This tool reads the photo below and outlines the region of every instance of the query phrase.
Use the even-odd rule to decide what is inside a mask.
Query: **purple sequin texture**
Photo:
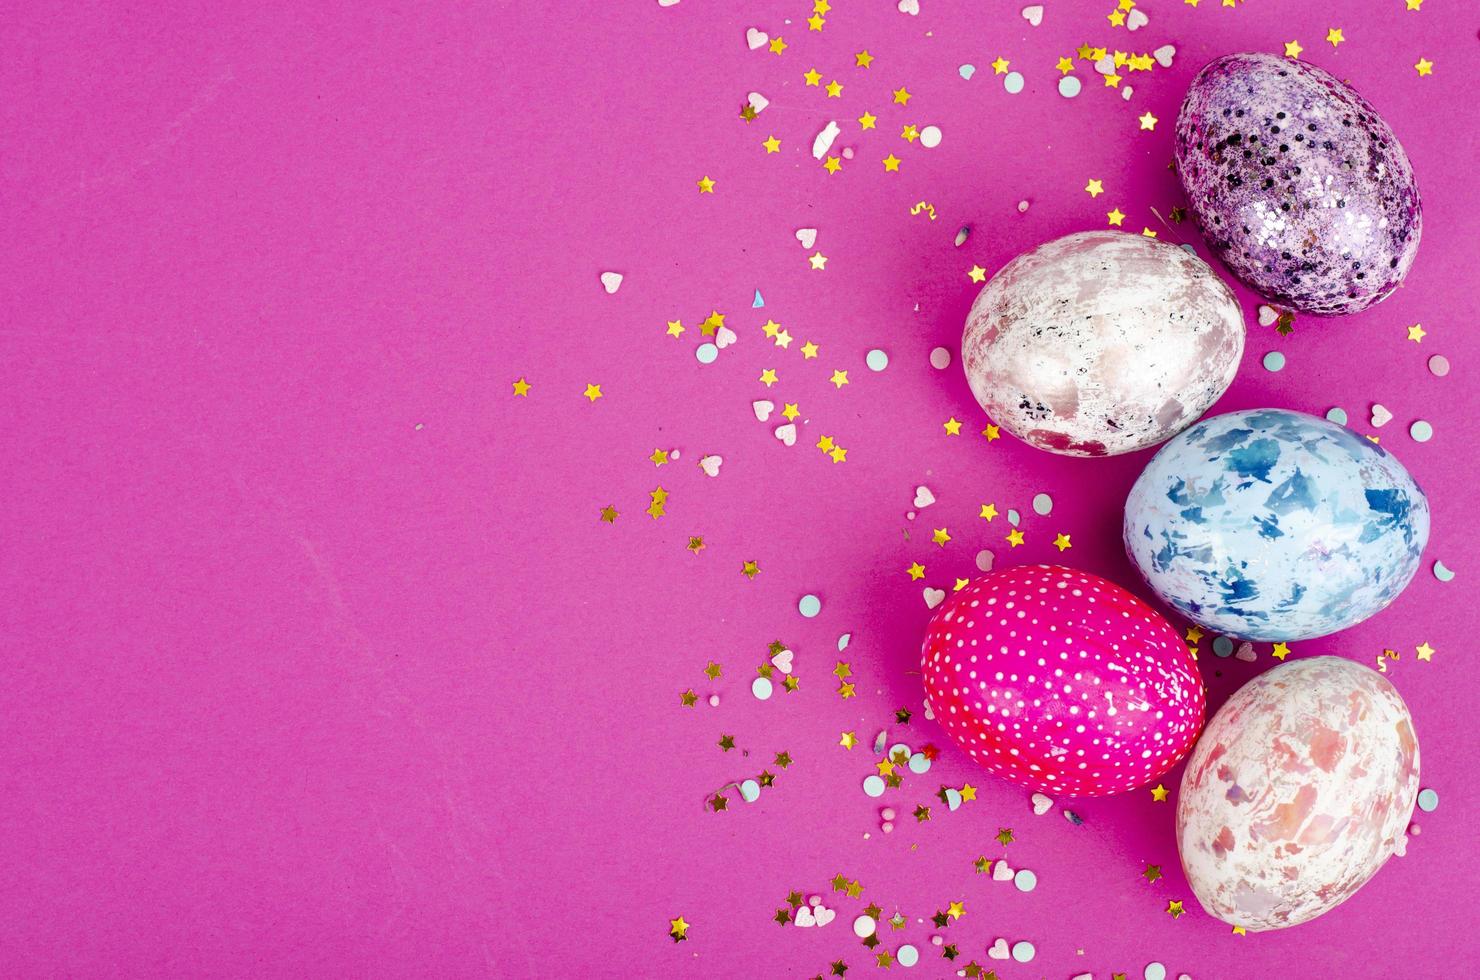
[[[1209,246],[1240,279],[1270,299],[1311,314],[1337,315],[1361,311],[1385,298],[1401,283],[1415,257],[1421,234],[1421,200],[1407,156],[1390,128],[1366,100],[1329,73],[1306,63],[1257,52],[1228,55],[1209,63],[1194,80],[1180,110],[1176,130],[1176,164],[1191,206]]]

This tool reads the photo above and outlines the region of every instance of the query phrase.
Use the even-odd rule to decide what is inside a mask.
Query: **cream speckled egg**
[[[1139,235],[1097,231],[1070,235],[1042,245],[1013,259],[985,285],[968,315],[962,346],[964,370],[976,399],[993,420],[1032,446],[1068,455],[1099,456],[1131,452],[1164,441],[1193,422],[1219,398],[1231,382],[1243,353],[1245,329],[1241,312],[1230,290],[1195,253]]]
[[[1236,692],[1208,724],[1186,767],[1178,802],[1177,833],[1182,864],[1192,890],[1211,916],[1251,930],[1270,930],[1299,924],[1324,914],[1354,894],[1397,849],[1414,807],[1419,782],[1419,750],[1408,709],[1391,683],[1374,670],[1342,658],[1325,656],[1288,662],[1261,675]]]

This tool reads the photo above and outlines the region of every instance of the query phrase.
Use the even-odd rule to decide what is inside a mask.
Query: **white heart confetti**
[[[1149,23],[1149,19],[1145,13],[1139,9],[1132,9],[1129,13],[1125,22],[1127,30],[1133,32],[1145,26]]]
[[[813,927],[817,925],[817,921],[815,916],[811,907],[807,906],[803,906],[796,911],[793,922],[798,927]]]
[[[752,403],[752,407],[756,418],[760,421],[764,422],[769,418],[775,407],[774,402],[767,400],[757,400]]]
[[[1256,656],[1252,644],[1246,641],[1239,646],[1235,653],[1236,659],[1246,662],[1255,662]]]
[[[758,92],[750,92],[747,96],[747,101],[749,105],[757,114],[763,111],[769,105],[769,101],[765,96]]]
[[[796,230],[795,237],[804,249],[811,249],[815,244],[817,236],[817,229],[813,228],[804,228]]]
[[[768,44],[769,40],[769,35],[765,32],[753,27],[747,29],[746,34],[746,41],[747,45],[750,50],[756,50]]]
[[[616,272],[603,272],[600,276],[600,280],[604,289],[607,294],[615,294],[623,281],[623,275]]]
[[[1383,405],[1374,403],[1371,410],[1371,423],[1374,427],[1379,428],[1387,424],[1393,417],[1390,411]]]
[[[1015,871],[1009,867],[1005,860],[999,859],[993,863],[992,874],[993,881],[1005,881],[1010,880],[1015,876]]]
[[[1097,72],[1103,75],[1109,75],[1114,73],[1116,68],[1113,56],[1107,54],[1094,63],[1094,67]]]
[[[1040,816],[1047,812],[1052,807],[1053,803],[1052,799],[1044,794],[1040,793],[1034,793],[1031,799],[1034,814]]]
[[[676,5],[680,0],[658,0],[659,7],[670,7]]]
[[[928,609],[934,609],[944,601],[946,594],[944,590],[927,587],[923,591],[924,600]]]
[[[817,926],[820,927],[827,925],[834,919],[836,915],[835,911],[819,905],[815,910],[815,918]]]
[[[790,674],[793,668],[794,654],[790,649],[783,649],[774,656],[771,660],[773,666],[784,674]]]
[[[1070,979],[1073,980],[1093,980],[1093,975],[1089,973],[1082,973]]]
[[[718,328],[716,334],[715,343],[717,348],[723,350],[738,340],[738,336],[733,330],[728,327],[723,326]]]
[[[723,460],[719,455],[709,455],[699,459],[699,465],[704,472],[710,477],[718,477]]]
[[[918,15],[920,9],[919,4],[919,0],[901,0],[898,4],[898,10],[903,13],[913,16]]]
[[[830,120],[814,139],[812,154],[815,159],[821,160],[831,148],[840,132],[840,128],[836,121]]]
[[[994,944],[987,949],[987,954],[991,959],[1004,960],[1010,957],[1010,953],[1007,941],[1003,938],[998,938]]]
[[[1274,324],[1278,318],[1278,314],[1276,310],[1267,305],[1261,304],[1257,310],[1257,322],[1262,326],[1269,326]]]
[[[913,504],[916,508],[922,509],[936,502],[936,499],[928,487],[921,486],[916,488]]]
[[[1168,68],[1172,66],[1173,60],[1176,50],[1173,45],[1167,44],[1155,50],[1152,54],[1153,58],[1164,68]]]
[[[774,431],[774,436],[785,445],[789,447],[793,446],[796,441],[797,432],[795,423],[788,423],[778,427]]]
[[[1041,25],[1044,9],[1042,5],[1032,5],[1022,9],[1021,16],[1030,23],[1031,26],[1036,27]]]

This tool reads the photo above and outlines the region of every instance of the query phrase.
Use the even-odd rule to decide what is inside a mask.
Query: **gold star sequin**
[[[998,511],[994,504],[982,504],[980,510],[980,517],[990,522],[998,515]]]
[[[1436,651],[1427,641],[1416,648],[1417,658],[1421,661],[1431,661],[1433,656]]]
[[[1342,29],[1338,28],[1330,28],[1326,36],[1326,40],[1332,45],[1334,50],[1341,43],[1345,41],[1344,35]]]
[[[848,374],[846,370],[834,370],[829,380],[838,390],[849,383]]]
[[[1187,627],[1185,634],[1186,641],[1193,644],[1198,643],[1205,635],[1202,630],[1195,626]]]
[[[1086,185],[1085,190],[1092,198],[1097,197],[1103,193],[1103,188],[1102,181],[1097,179],[1090,179]]]
[[[766,153],[769,154],[778,152],[781,147],[781,141],[772,134],[763,143]]]
[[[865,68],[870,68],[873,57],[866,49],[855,54],[855,63],[856,67]]]
[[[600,384],[588,384],[585,386],[584,395],[592,403],[604,396]]]
[[[850,751],[857,743],[857,737],[854,732],[848,731],[841,734],[839,745]]]
[[[1298,58],[1303,49],[1297,40],[1292,40],[1284,43],[1284,50],[1285,56],[1292,58]]]
[[[1433,62],[1425,58],[1420,58],[1414,67],[1420,77],[1428,76],[1432,74]]]
[[[947,527],[933,529],[932,542],[942,547],[951,540]]]
[[[1180,918],[1184,913],[1183,902],[1179,900],[1173,900],[1168,902],[1166,910],[1169,915],[1175,919]]]
[[[999,55],[991,64],[994,74],[1001,75],[1006,73],[1010,64],[1008,60]]]
[[[702,536],[690,536],[688,540],[687,549],[696,556],[705,548],[705,545]]]
[[[809,259],[810,266],[812,270],[825,270],[825,266],[827,261],[827,257],[818,251],[812,254]]]
[[[698,698],[697,694],[690,688],[681,694],[681,704],[685,707],[694,707],[697,702]]]
[[[717,183],[707,175],[706,175],[696,182],[701,194],[705,193],[712,194]]]
[[[960,436],[961,426],[963,424],[952,416],[947,422],[943,423],[943,427],[947,435],[956,436]]]
[[[1421,324],[1415,323],[1407,328],[1407,339],[1416,343],[1420,343],[1423,337],[1428,333],[1422,329]]]
[[[512,382],[513,394],[517,397],[527,397],[529,391],[531,386],[523,376]]]
[[[775,384],[779,380],[775,369],[768,368],[763,370],[758,380],[769,388]]]
[[[1020,530],[1014,529],[1007,534],[1007,539],[1011,547],[1016,547],[1024,544],[1024,535]]]
[[[1148,883],[1152,883],[1162,877],[1161,865],[1148,864],[1142,875]]]
[[[925,566],[917,562],[911,564],[907,571],[912,581],[917,581],[923,578],[925,574]]]
[[[816,358],[820,349],[818,345],[810,341],[806,341],[800,349],[804,359],[812,359]]]
[[[1149,131],[1154,129],[1159,120],[1149,111],[1137,118],[1140,124],[1140,129]]]
[[[1013,831],[1009,828],[1000,828],[996,838],[1002,845],[1007,845],[1013,842],[1014,838]]]
[[[985,269],[975,264],[967,273],[973,283],[981,283],[985,281],[986,275]]]
[[[1154,801],[1161,802],[1166,800],[1169,792],[1162,784],[1158,783],[1151,791]]]
[[[1275,643],[1272,652],[1272,656],[1282,661],[1288,656],[1291,651],[1286,642]]]
[[[877,117],[871,114],[866,111],[862,116],[858,118],[858,122],[863,130],[875,129]]]
[[[600,511],[600,521],[613,524],[618,516],[618,512],[613,505],[608,505]]]
[[[780,55],[787,47],[782,37],[778,36],[770,40],[769,45],[769,50],[773,53]]]
[[[820,86],[821,80],[821,75],[817,72],[815,68],[811,68],[804,75],[805,85],[809,87],[816,87]]]
[[[843,85],[835,80],[831,80],[825,88],[828,97],[841,97]]]
[[[1125,215],[1117,208],[1107,213],[1107,218],[1110,225],[1115,226],[1122,226]]]
[[[742,574],[749,579],[753,580],[760,570],[757,562],[751,560],[743,562],[742,569]]]
[[[669,934],[675,943],[686,940],[689,925],[682,915],[674,919],[670,920],[670,927]]]
[[[891,153],[887,157],[883,159],[883,165],[886,172],[898,172],[901,160]]]
[[[1070,535],[1061,533],[1055,537],[1053,544],[1061,553],[1066,550],[1072,547]]]
[[[902,87],[893,91],[893,103],[901,105],[907,105],[911,95],[906,88]]]

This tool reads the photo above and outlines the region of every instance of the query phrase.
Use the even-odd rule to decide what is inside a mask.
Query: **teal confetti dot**
[[[1165,980],[1166,974],[1166,969],[1161,963],[1153,961],[1146,966],[1143,972],[1144,980]]]
[[[1348,421],[1348,415],[1344,409],[1339,407],[1333,407],[1326,412],[1325,417],[1328,420],[1339,425],[1346,425]]]
[[[1286,357],[1281,351],[1271,351],[1264,356],[1262,363],[1265,369],[1271,372],[1277,372],[1283,369],[1286,364]]]
[[[1425,812],[1433,812],[1437,807],[1439,803],[1439,798],[1437,792],[1432,789],[1424,789],[1418,794],[1417,801],[1418,808]]]
[[[885,782],[879,775],[870,775],[865,778],[863,782],[863,789],[866,795],[876,798],[882,796],[885,790]]]
[[[1018,511],[1014,509],[1009,509],[1007,513],[1007,518],[1010,524],[1014,527],[1018,527],[1020,523],[1021,517]]]
[[[908,763],[908,767],[912,773],[922,774],[928,771],[931,765],[929,758],[922,753],[917,752],[910,756]]]
[[[869,369],[875,372],[881,372],[887,368],[889,361],[887,353],[881,349],[870,349],[866,355],[866,364]]]
[[[1036,874],[1032,870],[1023,869],[1016,872],[1014,879],[1015,886],[1022,892],[1030,892],[1036,888],[1037,882]]]
[[[1224,636],[1220,636],[1214,639],[1212,646],[1215,655],[1221,658],[1226,658],[1232,655],[1234,651],[1234,644],[1231,638]]]
[[[1456,573],[1447,567],[1442,560],[1436,560],[1433,565],[1433,574],[1435,578],[1441,582],[1448,582],[1453,580]]]
[[[807,618],[814,618],[820,613],[821,607],[821,601],[815,594],[807,594],[802,596],[798,603],[798,609],[801,615]]]
[[[774,689],[772,682],[768,679],[764,677],[757,677],[752,682],[752,693],[759,700],[763,701],[768,699],[772,696]]]
[[[919,953],[915,946],[907,944],[900,947],[895,954],[895,958],[900,965],[907,968],[915,966],[919,961]]]
[[[1411,426],[1409,432],[1414,441],[1421,443],[1429,441],[1433,436],[1433,428],[1431,424],[1424,420],[1417,420]]]
[[[1011,952],[1014,960],[1020,963],[1026,963],[1031,961],[1036,954],[1036,949],[1031,942],[1024,940],[1013,944]]]
[[[695,355],[698,361],[702,364],[711,364],[717,359],[719,351],[715,343],[702,343],[696,350]]]
[[[1051,513],[1053,506],[1053,499],[1046,493],[1039,493],[1033,498],[1032,505],[1034,512],[1041,516],[1046,516]]]
[[[976,70],[975,66],[971,64],[964,64],[959,67],[958,71],[961,77],[965,80],[970,80]]]
[[[1010,94],[1019,94],[1024,88],[1025,80],[1021,73],[1014,71],[1007,74],[1004,78],[1004,90]]]
[[[739,784],[739,790],[742,800],[748,803],[753,802],[760,796],[760,785],[755,779],[748,779]]]

